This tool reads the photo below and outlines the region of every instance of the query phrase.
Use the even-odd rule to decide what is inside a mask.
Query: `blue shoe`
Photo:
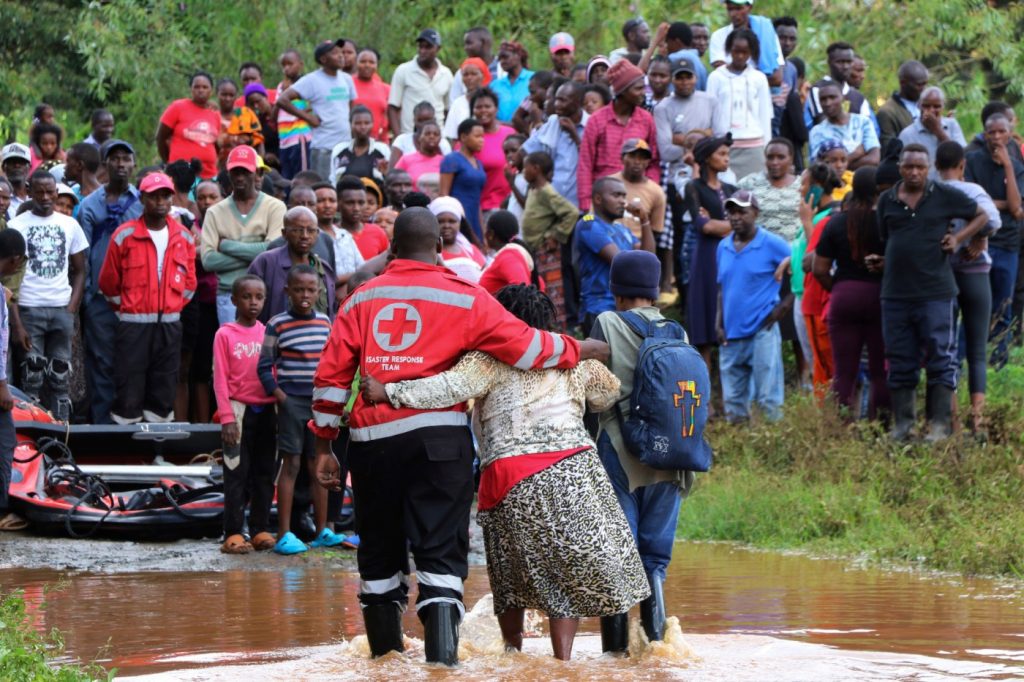
[[[360,537],[356,534],[352,534],[345,538],[341,546],[348,549],[358,549],[360,541]]]
[[[337,534],[325,527],[318,536],[310,543],[312,547],[336,547],[342,544],[345,540],[345,536]]]
[[[292,532],[288,532],[281,537],[274,546],[274,552],[283,555],[292,555],[301,553],[308,550],[306,544],[299,540]]]

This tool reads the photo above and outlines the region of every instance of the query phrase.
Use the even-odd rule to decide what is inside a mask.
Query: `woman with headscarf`
[[[815,249],[813,263],[813,276],[830,295],[827,323],[831,344],[833,364],[833,387],[838,403],[855,414],[854,397],[863,352],[866,346],[871,390],[871,416],[879,409],[889,409],[889,391],[886,383],[885,354],[881,322],[881,272],[869,269],[866,263],[870,255],[883,255],[884,249],[880,237],[874,208],[878,196],[874,167],[864,167],[855,172],[845,212],[834,215],[825,226]]]
[[[470,101],[476,91],[483,87],[487,87],[492,81],[492,76],[485,62],[480,57],[470,57],[463,61],[460,71],[465,89],[465,93],[453,100],[447,114],[442,134],[454,145],[458,140],[458,129],[460,123],[471,116]]]
[[[255,82],[244,87],[243,94],[246,105],[254,112],[258,118],[263,138],[263,149],[261,153],[264,157],[273,156],[276,160],[279,150],[279,139],[277,129],[277,121],[274,107],[270,100],[270,95],[263,84]]]
[[[729,170],[731,136],[727,135],[718,137],[706,137],[696,144],[693,152],[700,174],[686,185],[684,200],[689,213],[693,218],[692,228],[695,235],[686,305],[686,327],[690,342],[699,349],[706,363],[711,367],[711,353],[717,343],[716,322],[718,288],[717,279],[717,244],[732,231],[725,212],[725,202],[736,190],[735,186],[722,181],[719,175]]]
[[[427,207],[438,220],[442,245],[441,256],[446,266],[461,277],[475,283],[479,281],[486,262],[484,255],[470,240],[472,234],[471,229],[466,219],[462,204],[455,197],[442,196],[433,200]]]
[[[499,47],[498,60],[504,75],[496,80],[491,87],[498,98],[497,120],[506,123],[511,123],[513,115],[523,100],[529,96],[529,82],[534,73],[528,68],[528,52],[520,43],[513,41],[503,41]]]
[[[598,55],[590,59],[586,67],[586,83],[600,85],[608,87],[609,83],[606,74],[611,65],[608,57],[602,55]]]

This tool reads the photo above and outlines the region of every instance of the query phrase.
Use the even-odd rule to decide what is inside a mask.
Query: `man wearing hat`
[[[28,200],[28,175],[31,162],[30,150],[27,146],[17,143],[11,143],[0,149],[0,169],[11,185],[13,190],[6,217],[9,221],[17,215],[17,209],[24,201]]]
[[[582,210],[589,210],[594,181],[622,170],[621,152],[623,143],[630,138],[642,139],[646,142],[652,154],[652,160],[646,172],[647,176],[657,183],[660,179],[657,133],[652,115],[643,108],[646,98],[644,73],[627,60],[621,60],[610,67],[606,74],[613,91],[614,101],[596,111],[588,120],[580,147],[580,154],[577,183],[579,205]]]
[[[13,347],[23,352],[24,359],[21,363],[21,388],[25,393],[51,411],[59,420],[66,421],[71,417],[70,380],[71,342],[74,331],[74,317],[78,312],[83,297],[86,271],[85,251],[89,246],[81,227],[75,219],[54,211],[58,185],[50,172],[37,170],[29,179],[29,197],[33,202],[33,208],[11,220],[7,228],[19,231],[25,239],[28,257],[24,277],[19,290],[17,313],[11,307],[11,338]]]
[[[639,239],[642,235],[643,227],[649,227],[656,233],[661,232],[664,226],[666,205],[665,193],[659,184],[652,181],[644,175],[651,162],[652,150],[645,140],[632,137],[623,143],[621,154],[623,170],[608,177],[621,180],[625,185],[627,193],[627,203],[622,222]]]
[[[414,132],[414,106],[425,101],[433,105],[438,125],[443,127],[445,114],[453,81],[452,72],[436,58],[441,47],[441,37],[437,30],[428,28],[421,31],[416,40],[417,48],[417,55],[414,59],[402,64],[395,70],[388,99],[389,128],[397,134]]]
[[[235,320],[235,308],[231,301],[231,288],[236,278],[245,274],[251,262],[261,253],[267,250],[271,242],[281,236],[286,208],[283,202],[258,190],[258,156],[252,146],[240,145],[231,150],[226,162],[233,193],[224,200],[210,207],[206,214],[201,237],[201,256],[203,267],[208,271],[216,273],[218,281],[217,308],[219,324],[225,324]]]
[[[623,59],[629,54],[642,54],[650,46],[651,38],[650,28],[645,20],[640,17],[634,17],[625,22],[622,29],[622,35],[626,42],[626,47],[617,48],[610,53],[609,57],[612,65]]]
[[[641,623],[650,641],[660,640],[663,634],[665,614],[662,587],[674,544],[682,491],[689,489],[693,479],[692,472],[654,469],[645,465],[625,447],[619,421],[630,417],[630,404],[639,349],[644,339],[634,333],[621,314],[627,311],[648,323],[665,319],[656,304],[661,276],[659,260],[652,254],[641,250],[619,252],[610,263],[610,292],[614,299],[614,311],[602,312],[589,336],[609,344],[609,367],[621,383],[618,406],[600,414],[600,431],[596,442],[600,458],[632,531],[652,590],[652,595],[640,603]],[[601,617],[602,650],[607,651],[625,651],[628,644],[628,613]]]
[[[78,218],[91,248],[88,255],[89,269],[86,282],[82,321],[86,352],[85,373],[90,396],[89,415],[92,424],[111,424],[110,413],[114,398],[114,349],[117,324],[117,317],[99,289],[98,280],[113,232],[122,224],[136,219],[143,213],[138,190],[130,183],[136,166],[133,147],[122,139],[110,139],[101,146],[101,156],[108,182],[82,200]]]
[[[665,42],[670,63],[678,66],[677,62],[688,60],[688,65],[696,77],[696,88],[701,91],[706,90],[707,70],[700,58],[700,54],[693,46],[693,32],[689,24],[685,22],[673,22],[669,27],[666,33]]]
[[[170,216],[174,186],[170,177],[162,172],[148,174],[141,182],[139,188],[143,210],[141,217],[121,225],[113,234],[99,277],[99,288],[119,317],[113,353],[118,360],[115,366],[115,398],[111,416],[117,424],[172,421],[176,393],[182,341],[181,312],[192,298],[196,289],[195,242],[191,232]]]
[[[549,52],[551,57],[552,71],[555,75],[570,78],[573,67],[575,64],[575,44],[573,36],[565,32],[558,32],[551,37],[549,41]]]
[[[355,84],[350,76],[342,70],[343,60],[342,47],[344,40],[322,41],[315,49],[314,56],[321,68],[302,77],[278,97],[277,105],[280,109],[307,122],[313,130],[310,145],[310,169],[318,173],[322,179],[328,179],[331,168],[331,153],[336,145],[351,139],[349,116],[350,103],[356,96]],[[292,102],[299,99],[306,100],[309,104],[308,108],[300,109]]]
[[[759,207],[755,194],[741,189],[726,200],[725,207],[733,235],[720,240],[717,250],[717,279],[719,291],[716,325],[720,345],[719,360],[726,420],[735,423],[749,420],[751,401],[756,402],[767,419],[773,421],[780,419],[784,393],[781,339],[778,321],[791,312],[793,297],[792,292],[782,301],[779,296],[781,279],[789,265],[791,249],[785,240],[757,225]]]

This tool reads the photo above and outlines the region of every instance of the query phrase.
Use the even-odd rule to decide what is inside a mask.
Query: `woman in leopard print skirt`
[[[494,607],[507,646],[521,650],[524,609],[535,608],[548,614],[555,657],[568,661],[579,618],[623,613],[650,594],[650,589],[629,528],[582,419],[585,406],[598,413],[610,407],[618,397],[619,381],[604,365],[589,359],[572,370],[518,371],[480,352],[471,352],[449,371],[427,378],[384,385],[365,376],[364,390],[370,400],[424,409],[439,409],[475,398],[474,427],[481,449],[482,474],[478,498],[479,522],[483,529]],[[557,315],[549,298],[532,286],[511,285],[498,292],[497,298],[509,311],[535,328],[553,329]]]

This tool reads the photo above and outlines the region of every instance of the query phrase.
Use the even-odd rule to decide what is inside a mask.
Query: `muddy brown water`
[[[521,655],[505,655],[496,644],[497,628],[484,600],[463,625],[463,665],[453,672],[422,665],[421,628],[410,610],[404,620],[411,656],[368,661],[356,593],[358,580],[349,566],[330,561],[285,564],[273,570],[90,572],[11,567],[0,558],[0,589],[22,589],[37,628],[64,631],[68,656],[89,659],[101,652],[99,662],[125,676],[149,676],[161,680],[348,679],[667,679],[1024,679],[1024,598],[1017,583],[855,567],[846,562],[746,549],[724,544],[678,543],[665,590],[668,613],[680,621],[669,645],[619,660],[600,656],[595,620],[584,620],[573,663],[554,662],[541,624]],[[474,566],[466,586],[466,605],[476,605],[489,591],[485,567]]]

